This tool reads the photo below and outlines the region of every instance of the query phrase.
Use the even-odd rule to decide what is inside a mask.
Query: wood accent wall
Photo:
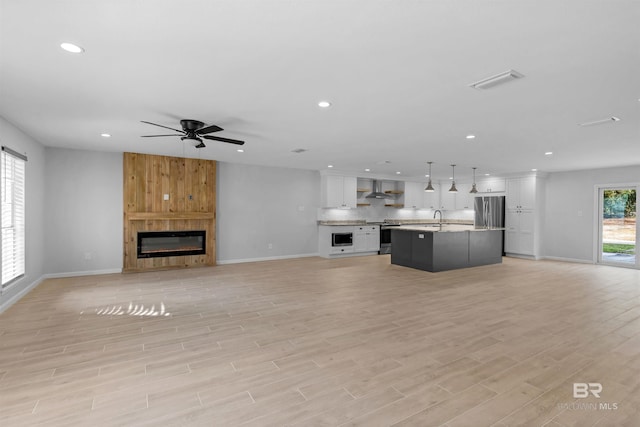
[[[216,177],[216,162],[211,160],[192,159],[132,153],[125,152],[123,156],[124,231],[123,271],[128,272],[215,265]],[[175,231],[206,230],[206,254],[155,258],[137,258],[137,232],[142,231]],[[164,200],[164,194],[169,194],[169,200]]]

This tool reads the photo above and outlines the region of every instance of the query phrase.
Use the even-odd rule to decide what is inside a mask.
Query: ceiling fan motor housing
[[[184,120],[180,120],[181,125],[183,129],[186,132],[190,132],[188,131],[194,132],[200,129],[204,126],[203,122],[197,120],[183,119]]]

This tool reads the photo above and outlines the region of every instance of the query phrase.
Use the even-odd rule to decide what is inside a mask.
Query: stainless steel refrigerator
[[[475,216],[474,224],[476,228],[500,228],[505,227],[505,196],[481,196],[475,198],[474,202]],[[503,254],[504,256],[504,230],[503,232]]]

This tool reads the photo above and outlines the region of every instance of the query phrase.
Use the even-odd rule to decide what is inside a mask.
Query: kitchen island
[[[503,228],[481,228],[477,229],[468,225],[437,225],[401,226],[392,229],[392,246],[391,263],[394,264],[432,272],[436,272],[485,265],[501,263],[503,247]]]

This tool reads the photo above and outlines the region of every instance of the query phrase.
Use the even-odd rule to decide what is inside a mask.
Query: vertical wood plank
[[[123,254],[123,271],[149,270],[206,265],[215,265],[215,226],[216,162],[211,160],[191,159],[130,153],[123,153],[123,197],[124,201]],[[137,232],[142,231],[170,231],[173,230],[205,230],[207,234],[206,254],[174,257],[137,259]],[[213,215],[213,219],[166,219],[166,213],[200,213],[204,215]],[[129,215],[143,212],[157,215],[146,220],[130,219]],[[169,201],[163,199],[164,194],[169,194]]]

